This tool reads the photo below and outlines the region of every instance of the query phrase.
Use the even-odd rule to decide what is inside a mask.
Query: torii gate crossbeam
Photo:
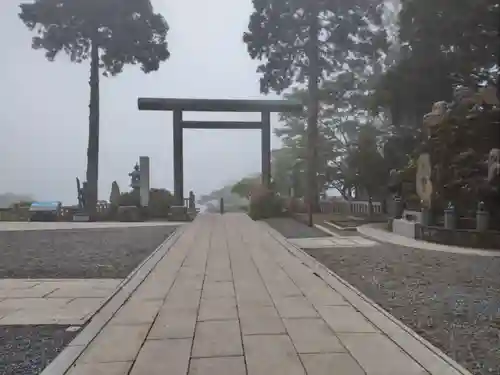
[[[262,183],[269,187],[271,180],[271,131],[270,116],[271,112],[286,112],[299,111],[303,109],[302,103],[285,100],[245,100],[223,99],[191,99],[169,98],[138,98],[138,110],[173,111],[173,146],[174,168],[174,197],[176,205],[182,206],[184,202],[183,193],[184,188],[183,169],[183,129],[261,129],[261,160]],[[223,112],[261,112],[261,122],[232,122],[209,121],[184,121],[182,115],[184,111]]]

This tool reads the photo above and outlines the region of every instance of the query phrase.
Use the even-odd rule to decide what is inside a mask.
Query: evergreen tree
[[[318,154],[318,115],[320,103],[320,86],[324,79],[331,75],[348,69],[357,72],[364,70],[369,61],[378,61],[380,57],[379,52],[386,48],[385,29],[373,27],[382,24],[382,1],[358,0],[253,0],[254,11],[250,17],[249,28],[243,38],[252,59],[265,60],[257,69],[261,75],[260,84],[261,92],[266,93],[270,91],[280,93],[296,83],[307,83],[307,199],[312,209],[317,210],[319,206],[319,192],[317,186]]]
[[[45,50],[47,59],[52,62],[61,50],[69,55],[72,61],[79,63],[90,59],[90,77],[89,132],[87,156],[87,205],[91,215],[95,213],[98,196],[99,117],[99,73],[113,76],[121,73],[125,64],[139,64],[145,73],[158,70],[161,62],[169,58],[169,53],[166,40],[168,26],[162,15],[154,13],[150,0],[36,0],[20,5],[21,11],[19,16],[26,26],[37,34],[32,39],[32,48]]]

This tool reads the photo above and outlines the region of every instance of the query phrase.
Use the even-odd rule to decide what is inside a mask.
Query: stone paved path
[[[84,349],[71,369],[64,373],[72,375],[146,375],[164,374],[173,375],[306,375],[379,375],[468,374],[464,370],[413,335],[299,250],[288,245],[285,240],[265,224],[253,222],[244,214],[208,215],[201,215],[191,224],[184,227],[182,235],[128,300],[87,346],[79,335],[67,349],[67,353]]]
[[[301,238],[289,239],[288,241],[301,248],[306,249],[335,248],[336,247],[371,247],[377,245],[377,242],[359,236],[355,236],[343,237],[338,236],[336,237],[330,237],[308,238]]]
[[[424,250],[437,251],[460,254],[484,256],[487,257],[500,257],[500,251],[474,248],[461,247],[439,244],[421,240],[417,240],[393,233],[383,229],[383,225],[379,224],[368,224],[357,227],[357,231],[367,237],[383,243],[389,243],[394,245]]]
[[[81,325],[85,323],[116,289],[122,279],[70,279],[66,280],[58,279],[0,279],[0,326],[7,325],[45,325],[49,324],[68,325]]]

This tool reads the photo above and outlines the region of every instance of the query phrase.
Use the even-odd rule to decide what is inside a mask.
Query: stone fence
[[[320,205],[321,213],[326,214],[352,215],[357,216],[369,216],[369,205],[368,201],[357,201],[353,200],[351,201],[336,199],[330,199],[326,200],[321,200]],[[307,213],[307,206],[304,202],[304,198],[297,198],[292,200],[288,198],[286,204],[291,212],[300,213]],[[374,215],[384,215],[382,202],[372,202],[373,212]]]
[[[480,231],[473,229],[450,229],[434,226],[427,226],[417,225],[415,238],[426,241],[452,246],[456,246],[476,248],[487,249],[500,249],[500,231],[489,230],[485,231]]]
[[[369,201],[358,201],[336,200],[330,200],[328,201],[323,201],[320,203],[321,213],[333,213],[345,215],[364,216],[369,216]],[[382,202],[372,202],[373,214],[378,215],[383,214],[382,206]]]

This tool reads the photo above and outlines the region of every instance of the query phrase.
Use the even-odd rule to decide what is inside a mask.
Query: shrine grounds
[[[368,247],[336,247],[304,250],[412,329],[476,375],[499,375],[500,369],[500,257],[468,255],[410,248],[381,243]],[[176,229],[172,226],[146,226],[146,227],[20,231],[0,231],[0,279],[123,279]],[[12,375],[36,375],[81,331],[67,331],[69,325],[0,325],[0,373]],[[287,238],[308,238],[325,237],[325,233],[315,228],[310,228],[292,219],[272,219],[267,222]]]
[[[391,314],[476,375],[500,375],[500,257],[468,255],[410,248],[381,243],[372,247],[341,247],[304,250],[325,265]],[[286,237],[319,237],[317,230],[306,226],[291,219],[272,219],[267,222]]]

